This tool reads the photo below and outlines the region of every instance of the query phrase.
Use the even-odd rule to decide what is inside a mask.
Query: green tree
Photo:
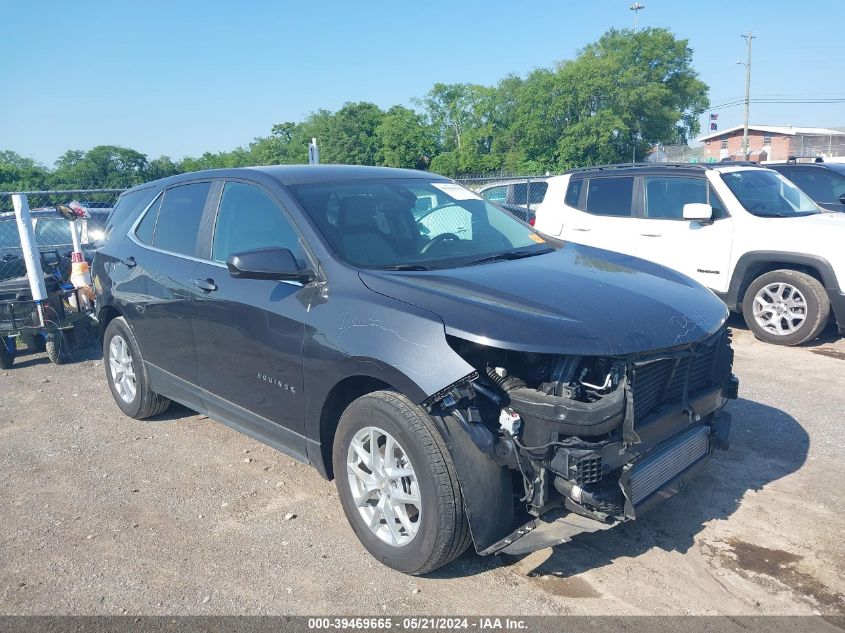
[[[0,191],[24,191],[43,190],[49,188],[50,172],[43,166],[30,159],[10,150],[0,150]]]
[[[312,121],[313,136],[318,138],[321,162],[337,164],[370,165],[377,165],[378,142],[376,136],[376,130],[382,121],[384,114],[376,104],[365,102],[347,102],[339,110],[324,121]],[[326,128],[322,135],[316,125],[326,122]],[[305,145],[307,153],[307,140]]]
[[[426,169],[429,165],[436,148],[436,140],[434,130],[419,113],[402,106],[394,106],[387,111],[375,132],[378,147],[377,156],[378,164],[391,167]]]
[[[145,155],[134,150],[117,146],[97,146],[86,152],[77,150],[70,150],[57,160],[52,176],[52,187],[59,188],[90,187],[113,188],[129,187],[144,181],[147,169],[147,159]]]

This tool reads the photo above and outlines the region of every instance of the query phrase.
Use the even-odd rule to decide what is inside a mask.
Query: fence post
[[[40,261],[40,253],[37,247],[27,198],[26,194],[13,194],[12,199],[19,232],[22,253],[26,266],[28,278],[33,299],[37,302],[41,327],[45,326],[42,303],[47,296],[43,272]]]

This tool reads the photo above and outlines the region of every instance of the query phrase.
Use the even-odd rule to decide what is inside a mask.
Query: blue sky
[[[495,0],[392,2],[383,1],[233,2],[210,0],[80,1],[76,2],[0,0],[0,86],[0,149],[11,149],[50,165],[65,149],[86,149],[99,144],[117,144],[140,150],[152,158],[164,154],[173,158],[234,148],[269,132],[273,123],[300,119],[317,108],[335,109],[347,101],[370,100],[385,108],[424,95],[435,81],[493,83],[512,71],[519,74],[574,56],[581,46],[598,38],[608,27],[631,27],[630,0],[570,0],[515,2]],[[693,46],[695,66],[709,86],[713,105],[742,97],[745,47],[739,33],[755,30],[752,96],[845,97],[842,26],[845,21],[845,0],[711,0],[696,3],[677,0],[642,0],[646,7],[640,14],[640,25],[668,27]],[[752,105],[751,123],[832,126],[845,126],[845,103],[818,105]],[[722,129],[742,122],[742,107],[719,110]]]

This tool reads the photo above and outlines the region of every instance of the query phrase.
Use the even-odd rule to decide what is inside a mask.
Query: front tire
[[[827,324],[830,312],[830,302],[824,287],[817,279],[805,273],[784,269],[765,273],[753,281],[745,293],[742,306],[743,316],[748,326],[757,337],[766,342],[787,346],[799,345],[817,337]]]
[[[50,362],[57,365],[63,363],[66,358],[66,352],[67,344],[61,330],[48,333],[45,343],[45,351]]]
[[[452,561],[465,551],[471,540],[456,472],[449,451],[427,413],[400,394],[390,391],[379,391],[358,398],[344,412],[340,420],[333,445],[333,464],[337,488],[343,509],[358,539],[373,556],[386,565],[401,572],[415,575],[430,572]]]
[[[118,317],[110,321],[105,332],[103,342],[104,365],[108,384],[116,403],[126,415],[136,419],[143,419],[163,413],[169,406],[170,400],[153,392],[150,388],[149,376],[143,361],[142,355],[133,333],[124,318]]]

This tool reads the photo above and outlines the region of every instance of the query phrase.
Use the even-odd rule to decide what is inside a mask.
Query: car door
[[[640,257],[681,271],[711,289],[723,291],[729,282],[729,267],[733,234],[733,221],[704,176],[694,177],[667,175],[648,175],[641,178],[640,217],[634,221],[636,231],[633,240],[637,246],[636,254]],[[683,206],[688,203],[709,203],[713,209],[713,220],[706,222],[683,220]]]
[[[264,247],[287,247],[303,265],[311,261],[298,232],[285,209],[271,192],[252,182],[228,180],[219,184],[221,189],[203,261],[198,266],[193,277],[191,311],[198,366],[198,384],[203,390],[203,398],[210,413],[241,424],[254,435],[266,435],[269,422],[276,437],[280,431],[285,437],[283,450],[305,456],[302,353],[306,316],[313,287],[304,287],[300,282],[235,278],[230,275],[225,262],[231,254]]]
[[[830,211],[845,212],[845,176],[820,166],[799,166],[792,167],[790,175],[783,174],[808,195],[816,204]]]
[[[636,242],[632,234],[634,188],[635,180],[634,176],[602,176],[579,180],[574,180],[570,183],[566,198],[569,209],[563,224],[562,236],[568,240],[626,254],[635,254]],[[570,190],[578,186],[577,207],[571,206],[575,201],[575,195],[570,196]]]
[[[166,393],[174,393],[180,382],[195,383],[197,367],[193,333],[189,315],[190,286],[198,260],[196,256],[201,222],[211,187],[210,180],[173,186],[164,190],[153,202],[132,228],[121,259],[112,265],[125,271],[112,277],[119,280],[112,289],[115,299],[127,306],[124,314],[132,327],[145,361],[149,367],[154,388],[163,380],[172,383]]]

